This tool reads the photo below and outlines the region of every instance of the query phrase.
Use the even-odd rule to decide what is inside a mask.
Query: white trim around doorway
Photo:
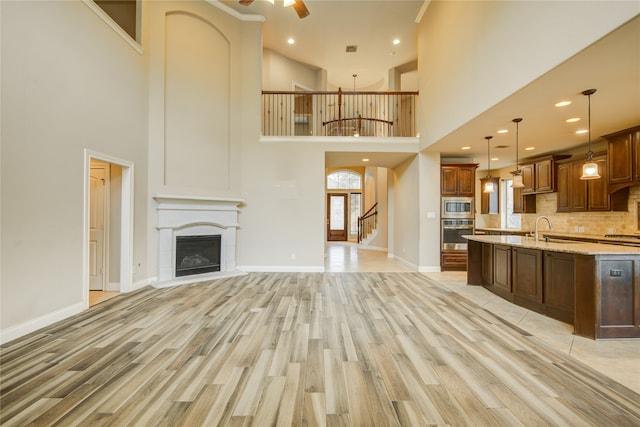
[[[89,243],[89,212],[90,190],[90,178],[91,160],[97,160],[117,165],[122,168],[121,210],[120,215],[121,224],[120,247],[120,260],[119,291],[124,293],[133,291],[133,186],[134,166],[132,162],[101,153],[85,149],[84,153],[83,212],[83,255],[82,266],[83,277],[82,281],[83,305],[86,310],[89,306],[89,255],[88,251]]]

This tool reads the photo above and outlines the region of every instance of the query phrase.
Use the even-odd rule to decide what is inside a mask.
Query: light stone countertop
[[[479,231],[500,232],[508,233],[523,234],[529,233],[533,232],[533,230],[529,230],[512,228],[502,228],[482,227],[476,227],[475,229]]]
[[[465,239],[481,242],[533,249],[543,250],[557,252],[571,253],[587,255],[636,255],[640,258],[640,248],[620,245],[570,241],[568,240],[556,240],[549,242],[542,240],[537,242],[532,238],[526,238],[522,236],[504,235],[465,235]]]

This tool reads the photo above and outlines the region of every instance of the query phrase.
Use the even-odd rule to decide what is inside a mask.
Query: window
[[[512,179],[506,179],[501,182],[502,188],[501,195],[502,195],[500,203],[501,203],[501,228],[521,228],[521,215],[513,213],[513,207],[514,203],[512,183]]]
[[[350,171],[337,171],[327,175],[327,189],[332,190],[357,190],[361,189],[361,177],[358,173]]]

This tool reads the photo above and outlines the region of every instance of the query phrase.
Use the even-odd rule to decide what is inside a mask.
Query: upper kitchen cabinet
[[[521,191],[523,195],[530,194],[534,194],[555,192],[557,183],[556,172],[557,166],[556,161],[571,157],[567,155],[551,155],[531,160],[521,164],[521,168],[524,186]]]
[[[608,142],[608,166],[607,170],[608,186],[608,192],[613,193],[623,188],[640,184],[640,125],[629,129],[603,136]]]
[[[478,165],[476,164],[450,164],[441,166],[441,196],[458,196],[473,197],[475,194],[475,172]]]

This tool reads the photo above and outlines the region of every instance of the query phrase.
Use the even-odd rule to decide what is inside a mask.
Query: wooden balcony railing
[[[377,201],[372,207],[365,212],[362,216],[358,217],[358,231],[357,242],[360,243],[377,227]]]
[[[301,91],[262,91],[262,136],[360,136],[385,137],[417,137],[417,102],[418,92],[348,92],[340,90],[331,92]]]

